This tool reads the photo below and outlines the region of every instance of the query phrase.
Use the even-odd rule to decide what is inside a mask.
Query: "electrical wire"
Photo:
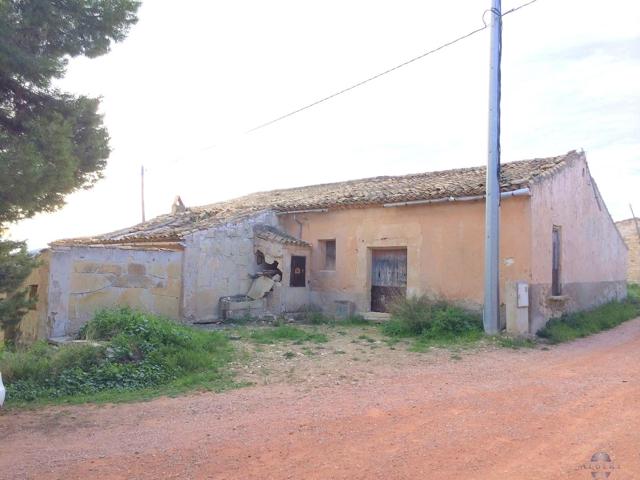
[[[455,44],[489,28],[489,26],[484,19],[485,14],[491,10],[485,10],[482,16],[483,26],[469,32],[415,57],[366,79],[316,101],[266,122],[259,125],[244,132],[244,134],[249,134],[283,120],[292,116],[357,88],[390,73]],[[510,9],[502,13],[501,18],[537,2],[539,0],[531,0],[527,2]],[[192,153],[200,153],[215,148],[218,144],[213,144],[203,147]],[[187,157],[183,155],[169,162],[170,163],[175,163]],[[500,51],[502,46],[500,44]]]
[[[254,132],[311,108],[357,88],[415,62],[468,38],[487,29],[489,26],[484,20],[484,15],[488,10],[483,13],[483,26],[469,32],[428,51],[422,54],[377,74],[309,104],[254,127],[244,132],[247,134]],[[517,11],[538,1],[539,0],[532,0],[511,9],[501,14],[502,17]]]

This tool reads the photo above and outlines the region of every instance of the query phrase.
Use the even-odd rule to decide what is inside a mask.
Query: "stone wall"
[[[628,256],[627,273],[627,282],[640,284],[640,235],[636,227],[636,220],[640,226],[640,219],[635,219],[631,218],[617,223],[617,226],[626,243],[629,250]]]
[[[250,275],[256,273],[257,265],[254,253],[254,242],[253,225],[260,223],[277,226],[277,218],[273,212],[264,212],[234,223],[218,226],[207,230],[197,231],[185,238],[183,315],[186,322],[215,320],[219,318],[219,297],[243,294],[248,292],[252,282]]]
[[[182,275],[182,251],[154,248],[146,250],[139,248],[125,248],[116,246],[102,247],[58,247],[53,249],[50,263],[51,275],[48,296],[48,322],[51,327],[49,335],[55,337],[75,334],[84,323],[91,319],[96,310],[121,306],[126,306],[165,316],[177,320],[181,319]]]
[[[296,312],[312,303],[309,286],[310,282],[311,249],[307,247],[288,245],[259,238],[256,238],[254,242],[254,252],[260,251],[274,260],[278,261],[278,267],[283,273],[281,281],[276,284],[272,292],[266,296],[266,306],[270,313],[279,314],[289,312]],[[307,270],[306,275],[307,284],[303,287],[290,287],[291,259],[292,255],[301,256],[306,257]]]
[[[30,273],[23,283],[23,288],[34,289],[37,299],[35,307],[27,312],[20,322],[18,330],[18,342],[23,343],[30,343],[36,340],[42,339],[46,339],[52,326],[48,322],[47,308],[48,304],[49,269],[51,254],[50,250],[43,250],[38,256],[39,266]]]

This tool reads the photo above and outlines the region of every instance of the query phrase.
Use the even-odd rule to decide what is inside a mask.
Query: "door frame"
[[[372,279],[373,267],[373,257],[374,251],[397,250],[404,250],[406,254],[407,270],[407,277],[405,285],[405,295],[408,295],[409,289],[410,268],[409,255],[410,247],[405,243],[400,243],[398,244],[389,244],[381,246],[371,245],[367,247],[366,289],[367,311],[372,312],[372,291],[373,283]]]

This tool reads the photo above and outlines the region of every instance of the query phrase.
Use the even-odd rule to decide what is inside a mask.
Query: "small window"
[[[324,270],[336,270],[336,239],[330,240],[320,240],[321,254],[324,262],[322,268]]]
[[[306,256],[292,256],[291,259],[290,286],[293,287],[306,287]]]
[[[562,294],[560,281],[561,263],[561,230],[559,226],[554,226],[552,232],[552,296],[559,296]]]
[[[38,296],[38,286],[37,284],[33,284],[28,286],[28,300],[33,303],[29,306],[30,311],[31,310],[36,310],[36,304]]]

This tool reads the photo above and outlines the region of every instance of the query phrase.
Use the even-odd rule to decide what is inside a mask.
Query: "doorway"
[[[388,312],[389,307],[393,301],[399,298],[406,298],[407,270],[407,248],[394,248],[390,249],[372,249],[371,276],[371,311],[376,312]]]

